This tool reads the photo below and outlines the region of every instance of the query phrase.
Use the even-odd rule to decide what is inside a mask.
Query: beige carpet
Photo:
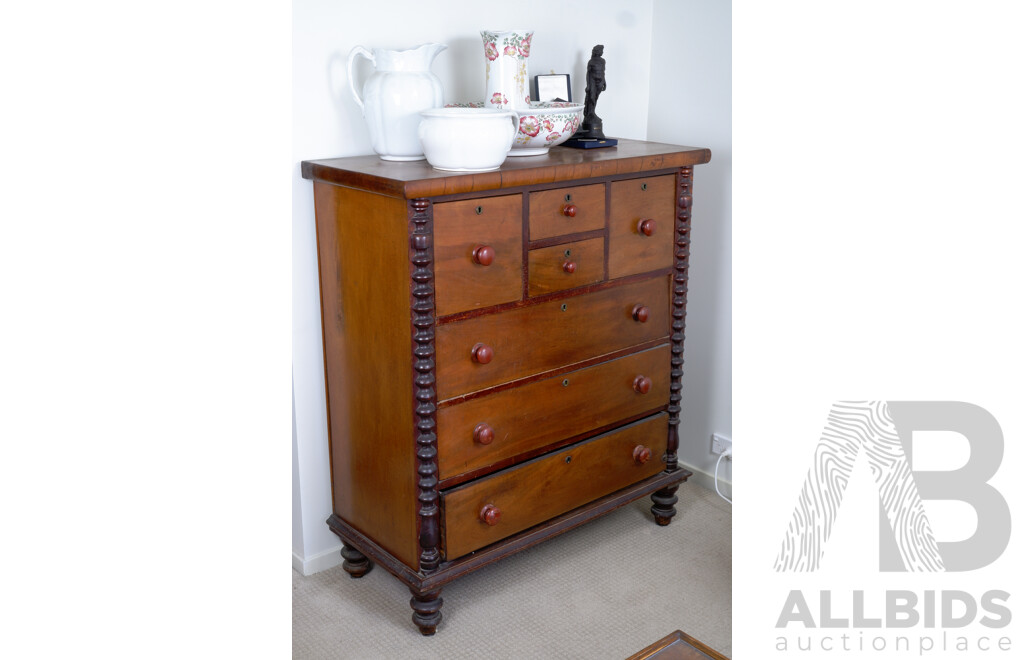
[[[689,482],[680,488],[677,515],[669,527],[656,527],[649,513],[649,497],[524,552],[491,565],[451,583],[442,591],[444,617],[434,637],[422,637],[412,623],[408,589],[379,566],[359,580],[350,579],[340,566],[305,578],[293,570],[293,657],[303,659],[436,659],[453,660],[528,659],[623,659],[679,628],[731,657],[731,507],[714,493]]]

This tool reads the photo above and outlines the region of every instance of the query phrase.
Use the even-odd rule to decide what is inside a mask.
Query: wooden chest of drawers
[[[453,579],[572,528],[638,498],[651,495],[656,523],[667,526],[675,513],[676,489],[691,474],[677,465],[678,438],[693,166],[710,160],[709,150],[624,140],[615,149],[575,150],[555,147],[547,157],[509,158],[499,171],[475,174],[443,174],[423,163],[389,163],[372,156],[303,162],[303,176],[314,181],[334,511],[327,524],[343,541],[344,569],[357,578],[379,563],[410,587],[414,622],[424,634],[432,634],[441,618],[441,588]]]

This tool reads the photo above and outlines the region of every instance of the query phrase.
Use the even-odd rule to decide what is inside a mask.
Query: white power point
[[[712,434],[711,454],[720,455],[726,452],[727,450],[731,452],[732,444],[731,439],[717,433]]]

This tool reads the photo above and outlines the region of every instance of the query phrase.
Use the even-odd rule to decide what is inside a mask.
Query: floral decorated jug
[[[509,31],[480,31],[483,42],[486,71],[486,95],[484,105],[489,108],[521,110],[528,110],[530,102],[530,81],[528,69],[528,60],[533,31],[519,30]]]
[[[429,70],[434,58],[448,46],[430,43],[402,51],[373,49],[372,53],[361,46],[354,47],[348,57],[348,75],[352,93],[361,108],[369,130],[373,149],[383,160],[406,161],[423,160],[424,156],[418,134],[420,111],[443,106],[443,91],[440,79]],[[375,64],[375,71],[366,82],[360,96],[354,78],[354,64],[357,56],[365,57]]]

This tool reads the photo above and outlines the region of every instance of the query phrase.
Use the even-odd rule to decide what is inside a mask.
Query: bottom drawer
[[[442,493],[446,558],[454,559],[656,474],[664,469],[663,457],[667,448],[667,415],[662,413],[597,437]],[[649,449],[649,459],[641,463],[643,449]]]

